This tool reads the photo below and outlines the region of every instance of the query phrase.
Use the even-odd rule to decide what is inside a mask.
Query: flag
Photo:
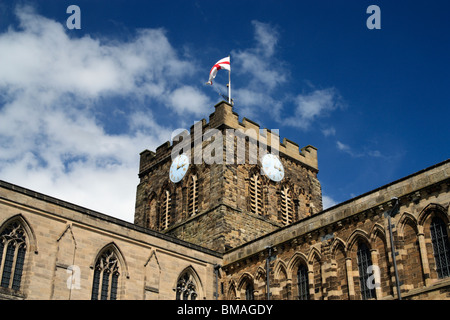
[[[215,77],[218,71],[218,70],[223,69],[230,71],[231,70],[230,63],[230,58],[229,56],[227,57],[222,59],[217,62],[212,68],[209,75],[209,81],[205,84],[209,84],[212,85],[212,81]]]

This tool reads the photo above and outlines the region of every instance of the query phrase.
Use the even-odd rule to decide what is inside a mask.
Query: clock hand
[[[186,163],[181,163],[183,164],[179,164],[177,165],[177,169],[178,169],[186,165]]]

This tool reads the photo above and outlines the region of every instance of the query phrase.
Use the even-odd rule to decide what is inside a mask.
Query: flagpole
[[[231,67],[229,71],[229,76],[228,91],[228,101],[231,106]],[[231,66],[231,62],[230,60],[230,64]],[[229,56],[230,58],[230,55]]]

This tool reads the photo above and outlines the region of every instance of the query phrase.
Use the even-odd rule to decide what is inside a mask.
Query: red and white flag
[[[212,68],[209,75],[209,81],[205,84],[209,84],[212,85],[212,80],[215,78],[218,71],[218,70],[223,69],[230,71],[231,70],[230,63],[230,58],[229,56],[227,57],[222,59],[217,62]]]

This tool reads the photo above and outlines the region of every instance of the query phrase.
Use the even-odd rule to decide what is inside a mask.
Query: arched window
[[[0,271],[1,279],[0,286],[6,288],[11,288],[19,291],[21,282],[26,250],[26,240],[25,231],[21,224],[17,221],[13,221],[4,228],[0,235]]]
[[[252,213],[262,215],[262,186],[260,177],[256,174],[254,174],[250,179],[249,191],[250,197],[250,205],[251,211]]]
[[[254,300],[254,288],[253,284],[249,282],[246,287],[245,292],[246,300]]]
[[[95,264],[93,286],[91,300],[117,300],[118,280],[120,275],[119,270],[119,261],[117,256],[113,249],[109,248],[102,253],[97,260]]]
[[[170,226],[171,202],[171,196],[169,191],[165,189],[163,196],[162,203],[161,201],[160,218],[160,230],[164,230],[168,228]]]
[[[371,257],[371,253],[367,245],[363,242],[359,242],[357,252],[357,261],[359,273],[361,296],[363,300],[371,299],[376,298],[375,292],[375,288],[368,286],[368,280],[370,275],[368,271],[368,267],[372,265]]]
[[[298,299],[301,300],[309,300],[309,286],[308,275],[308,271],[306,266],[302,264],[303,265],[300,265],[297,271],[297,279],[298,295]]]
[[[288,187],[284,187],[281,191],[281,215],[283,224],[286,225],[291,224],[293,221],[293,202],[292,198],[291,193]]]
[[[432,243],[437,273],[439,278],[444,278],[450,276],[450,256],[449,243],[446,224],[438,217],[433,217],[430,227]]]
[[[197,288],[195,282],[192,277],[192,276],[189,272],[185,272],[179,279],[177,283],[176,292],[176,300],[196,300],[197,296],[198,296],[197,292]]]
[[[198,179],[196,175],[192,175],[189,183],[188,194],[188,210],[189,216],[192,216],[198,213],[198,194],[199,192]]]

